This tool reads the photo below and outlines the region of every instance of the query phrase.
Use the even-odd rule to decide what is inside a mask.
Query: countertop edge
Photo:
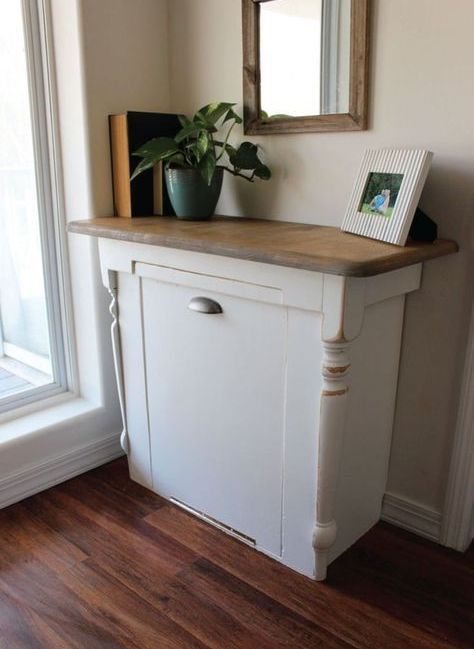
[[[145,233],[120,230],[114,230],[111,225],[103,226],[84,220],[71,221],[67,226],[67,232],[118,241],[137,243],[215,255],[256,262],[310,271],[350,277],[368,277],[375,276],[411,265],[419,263],[458,252],[460,247],[453,241],[440,239],[422,246],[425,250],[420,259],[420,248],[413,249],[413,261],[407,261],[406,255],[403,259],[388,255],[377,260],[377,266],[383,265],[383,269],[374,268],[374,261],[346,261],[342,264],[333,262],[326,257],[322,258],[315,255],[308,255],[296,252],[286,253],[275,250],[268,252],[241,245],[237,247],[227,244],[212,243],[196,240],[185,240],[181,237],[152,233]]]

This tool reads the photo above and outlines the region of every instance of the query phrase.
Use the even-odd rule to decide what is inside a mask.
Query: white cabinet
[[[327,565],[378,520],[386,481],[395,398],[405,293],[419,287],[421,264],[367,278],[351,278],[134,243],[100,239],[100,252],[104,281],[119,304],[111,309],[119,317],[114,329],[125,424],[123,443],[129,455],[131,478],[313,579],[324,579]],[[198,297],[220,307],[222,313],[205,313],[190,308]]]
[[[139,220],[138,226],[117,218],[74,223],[72,230],[98,236],[103,281],[111,293],[112,335],[123,421],[122,446],[128,455],[131,478],[303,574],[319,580],[325,578],[327,565],[378,521],[386,484],[397,383],[405,294],[420,287],[421,260],[456,251],[452,242],[401,249],[348,236],[329,228],[296,225],[217,219],[207,224],[187,224],[160,218]],[[209,245],[213,254],[195,251]],[[274,237],[268,251],[267,235]]]

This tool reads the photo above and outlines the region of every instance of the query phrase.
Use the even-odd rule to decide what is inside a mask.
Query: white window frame
[[[77,391],[76,365],[72,352],[72,324],[67,256],[62,180],[58,131],[56,94],[52,50],[52,33],[49,0],[22,0],[23,16],[36,181],[40,235],[48,321],[48,327],[53,383],[33,388],[0,399],[0,421],[9,418],[28,405],[28,411],[51,406],[53,396],[62,400],[65,396],[73,396]]]
[[[343,14],[344,5],[343,0],[322,0],[321,53],[321,65],[320,114],[330,114],[336,112],[341,112],[341,99],[340,94],[341,72],[341,45],[343,41],[341,38],[341,17]]]

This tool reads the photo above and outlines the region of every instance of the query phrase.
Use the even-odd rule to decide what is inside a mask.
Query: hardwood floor
[[[316,584],[215,530],[130,481],[125,461],[119,460],[0,511],[0,649],[175,649],[179,648],[252,649],[288,648],[303,649],[424,649],[473,648],[474,551],[460,555],[381,523],[330,566],[328,581]]]

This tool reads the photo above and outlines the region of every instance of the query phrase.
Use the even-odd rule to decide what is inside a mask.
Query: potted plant
[[[252,182],[256,177],[267,181],[271,176],[271,171],[260,159],[258,146],[245,140],[237,148],[228,141],[235,124],[241,124],[242,120],[234,110],[235,104],[222,102],[210,104],[200,109],[191,119],[184,116],[178,116],[182,127],[174,138],[161,137],[150,140],[133,153],[141,159],[131,177],[131,181],[144,171],[163,161],[165,165],[165,180],[170,199],[178,218],[193,219],[205,219],[213,215],[221,190],[224,170]],[[217,134],[221,129],[226,131],[220,140]]]

